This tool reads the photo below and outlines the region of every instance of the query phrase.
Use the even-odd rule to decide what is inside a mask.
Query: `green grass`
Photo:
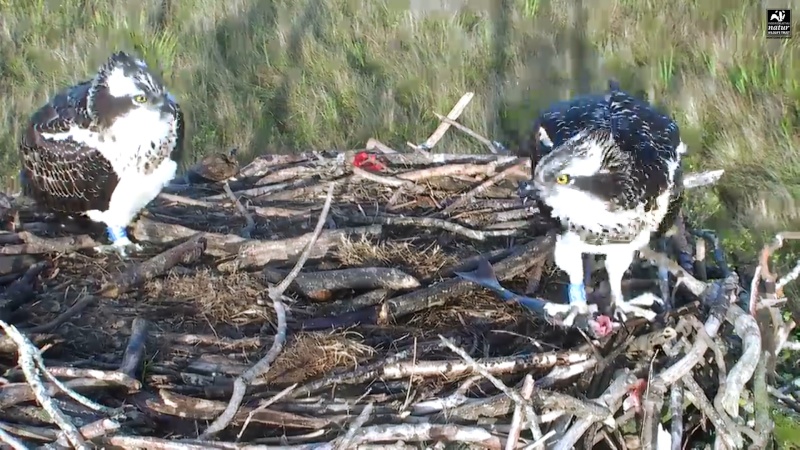
[[[624,87],[668,109],[679,121],[690,152],[689,169],[723,168],[728,171],[712,195],[694,196],[690,203],[697,221],[720,230],[746,251],[775,229],[800,226],[800,134],[800,38],[787,41],[764,39],[765,11],[759,2],[727,0],[677,0],[668,6],[653,0],[610,0],[602,2],[523,0],[430,1],[410,0],[191,0],[128,2],[85,0],[0,0],[0,120],[0,156],[5,184],[13,183],[17,166],[16,143],[26,117],[56,89],[89,76],[112,50],[132,49],[163,70],[168,83],[188,112],[189,162],[206,153],[237,146],[246,158],[265,152],[362,147],[371,136],[402,150],[406,141],[422,142],[437,124],[433,112],[445,113],[466,90],[477,94],[461,119],[466,125],[491,138],[513,145],[538,110],[552,101],[583,92],[605,88],[608,77],[617,77]],[[453,131],[437,146],[438,151],[481,152],[480,143]],[[800,1],[771,5],[797,7]]]

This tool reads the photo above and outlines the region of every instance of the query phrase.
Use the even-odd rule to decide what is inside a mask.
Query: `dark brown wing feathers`
[[[106,210],[112,194],[119,180],[109,162],[97,151],[71,139],[57,142],[45,139],[42,133],[65,133],[74,125],[88,127],[90,122],[85,105],[85,91],[88,87],[88,81],[54,97],[52,101],[34,113],[22,137],[19,148],[22,162],[21,176],[24,194],[32,198],[41,206],[54,211],[72,214],[78,214],[91,209]]]

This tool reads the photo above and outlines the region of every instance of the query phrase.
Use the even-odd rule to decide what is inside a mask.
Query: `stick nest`
[[[8,232],[1,235],[0,275],[7,291],[0,299],[1,440],[10,445],[88,448],[89,442],[109,448],[357,448],[380,443],[400,448],[414,443],[461,442],[480,448],[667,448],[681,442],[718,442],[731,448],[767,445],[771,431],[766,391],[773,373],[775,355],[791,329],[777,312],[782,286],[762,260],[755,274],[729,273],[721,261],[709,265],[694,247],[696,273],[683,273],[673,263],[671,285],[675,308],[652,323],[635,320],[601,340],[553,324],[454,274],[475,269],[481,257],[491,262],[505,288],[563,303],[566,279],[551,263],[552,232],[518,202],[515,185],[529,173],[526,160],[510,156],[428,155],[420,151],[408,154],[344,152],[262,156],[241,170],[234,181],[170,186],[131,227],[130,235],[146,249],[127,260],[93,252],[103,230],[77,220],[63,222],[26,207],[9,208]],[[639,260],[626,278],[629,290],[656,289],[656,268]],[[604,308],[608,290],[599,269],[593,298]],[[711,241],[681,229],[684,245],[705,247]]]

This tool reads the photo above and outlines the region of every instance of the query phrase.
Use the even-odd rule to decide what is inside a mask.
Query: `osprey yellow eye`
[[[556,177],[556,182],[559,184],[564,185],[568,183],[569,183],[570,179],[569,175],[565,174],[561,174]]]
[[[142,95],[137,95],[134,97],[134,101],[138,103],[145,103],[147,100],[146,96]]]

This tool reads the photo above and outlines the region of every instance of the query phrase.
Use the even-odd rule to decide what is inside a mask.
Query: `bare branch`
[[[330,183],[326,201],[312,236],[305,250],[291,271],[281,283],[273,288],[269,288],[269,297],[273,300],[273,304],[278,316],[278,329],[272,345],[267,354],[259,361],[235,380],[233,393],[226,409],[206,430],[199,438],[208,439],[226,428],[234,418],[244,398],[247,386],[256,378],[267,372],[282,350],[286,337],[286,314],[284,305],[282,301],[283,294],[298,274],[307,260],[316,241],[320,235],[331,206],[335,185]]]
[[[0,320],[0,326],[11,339],[17,344],[19,356],[19,363],[25,375],[26,380],[30,386],[38,402],[63,432],[71,445],[77,449],[88,450],[89,446],[85,442],[78,429],[60,409],[49,395],[41,380],[39,373],[47,368],[37,366],[36,355],[39,355],[39,350],[21,333],[12,325]]]
[[[223,189],[238,211],[245,219],[246,225],[240,232],[240,236],[246,239],[250,238],[252,233],[255,228],[255,222],[252,215],[247,210],[241,203],[231,189],[229,184],[226,180],[223,185]]]

